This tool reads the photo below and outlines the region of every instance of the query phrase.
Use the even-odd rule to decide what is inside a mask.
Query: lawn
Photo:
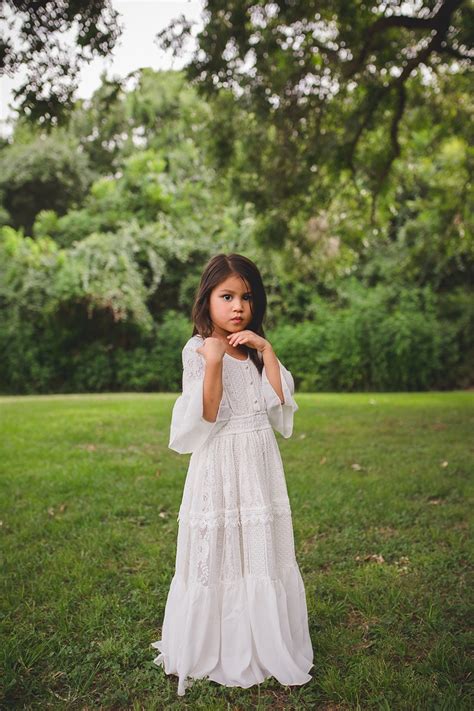
[[[283,458],[292,508],[297,557],[305,583],[314,654],[313,681],[301,687],[283,687],[274,678],[249,689],[226,688],[205,680],[196,680],[183,698],[176,695],[177,679],[151,663],[157,652],[149,644],[159,638],[166,596],[174,568],[178,511],[189,458],[167,449],[173,394],[129,394],[0,398],[1,454],[2,619],[0,707],[30,709],[269,709],[473,709],[474,698],[469,697],[469,612],[473,613],[469,533],[469,502],[472,498],[474,399],[473,392],[428,393],[300,394],[292,439],[277,438]]]

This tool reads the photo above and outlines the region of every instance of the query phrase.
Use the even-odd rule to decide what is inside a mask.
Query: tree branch
[[[391,149],[385,162],[381,169],[376,176],[375,188],[372,192],[372,201],[370,219],[370,223],[372,226],[375,216],[375,212],[377,199],[383,185],[389,173],[391,167],[396,158],[400,155],[399,132],[400,123],[405,109],[406,101],[406,89],[403,81],[395,85],[397,90],[397,101],[391,122],[390,131],[390,143]]]
[[[411,17],[402,15],[396,16],[382,17],[378,19],[368,28],[366,40],[360,51],[358,56],[350,62],[346,64],[343,74],[347,79],[351,77],[363,68],[368,54],[376,37],[388,30],[394,27],[400,27],[413,30],[436,30],[437,32],[444,31],[446,34],[450,19],[455,10],[465,1],[463,0],[445,0],[439,7],[438,11],[430,17],[424,18]]]
[[[373,92],[366,102],[365,107],[361,112],[363,115],[363,119],[357,127],[352,139],[347,145],[347,158],[348,164],[352,172],[355,173],[354,156],[357,146],[362,134],[369,126],[373,116],[384,94],[388,91],[389,87],[382,87],[378,86],[373,88]]]
[[[362,134],[369,124],[378,106],[386,95],[396,88],[398,96],[397,104],[391,121],[390,132],[391,149],[387,159],[377,176],[374,198],[379,193],[394,161],[400,154],[400,146],[398,140],[398,130],[404,111],[406,103],[406,94],[405,83],[413,71],[422,63],[426,63],[431,53],[443,51],[446,36],[450,21],[451,14],[463,0],[449,0],[440,9],[434,18],[437,30],[427,45],[414,57],[406,63],[400,75],[384,87],[379,87],[379,91],[374,93],[374,100],[369,105],[365,112],[364,118],[356,129],[352,140],[349,144],[348,163],[352,171],[355,170],[353,162],[356,149]],[[372,217],[375,209],[375,201],[372,207]]]

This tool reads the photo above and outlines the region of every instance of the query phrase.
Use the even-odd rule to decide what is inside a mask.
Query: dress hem
[[[164,668],[164,672],[178,677],[178,695],[183,695],[194,679],[207,679],[223,686],[248,688],[273,677],[284,686],[302,685],[312,680],[309,670],[313,667],[313,652],[307,624],[307,611],[304,587],[299,568],[297,564],[281,569],[281,577],[244,576],[235,586],[206,586],[196,583],[186,584],[184,580],[175,575],[171,583],[162,630],[162,638],[150,645],[161,652],[152,662]]]
[[[211,672],[202,676],[193,676],[189,674],[182,680],[177,672],[166,671],[170,667],[168,656],[162,652],[152,661],[156,666],[163,668],[166,674],[177,677],[178,683],[178,695],[184,695],[186,690],[191,687],[194,681],[199,680],[208,680],[229,688],[242,688],[247,689],[273,678],[279,681],[274,675],[270,673],[262,675],[261,678],[250,682],[248,684],[235,682],[223,681],[216,675]],[[300,686],[313,679],[308,672],[314,667],[314,663],[311,663],[306,670],[307,677],[301,681],[297,681],[281,685],[285,686]],[[162,641],[161,640],[150,645],[152,647],[161,650]]]

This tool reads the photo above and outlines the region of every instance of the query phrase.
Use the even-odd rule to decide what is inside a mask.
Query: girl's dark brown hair
[[[256,265],[249,259],[239,254],[232,253],[228,255],[219,254],[211,258],[205,266],[195,298],[192,309],[193,330],[192,336],[199,334],[204,338],[211,337],[213,330],[213,325],[210,317],[209,304],[211,291],[229,276],[239,276],[244,282],[245,288],[252,292],[250,303],[252,319],[246,328],[265,338],[263,323],[267,305],[267,299],[261,275]],[[263,369],[263,364],[256,349],[241,344],[261,373]]]

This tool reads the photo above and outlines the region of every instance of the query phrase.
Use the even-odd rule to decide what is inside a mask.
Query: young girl
[[[249,687],[273,676],[283,685],[300,685],[312,680],[308,672],[313,665],[313,652],[309,633],[305,589],[295,555],[291,511],[282,461],[273,428],[286,438],[292,435],[294,412],[299,408],[293,398],[294,382],[291,373],[280,363],[264,333],[262,325],[266,309],[266,295],[259,270],[252,261],[238,254],[219,254],[207,262],[193,307],[194,332],[182,350],[183,374],[182,393],[175,402],[172,414],[169,447],[179,453],[192,453],[178,516],[176,567],[166,602],[161,639],[150,645],[162,652],[152,661],[168,674],[178,675],[178,695],[183,695],[194,679],[206,677],[225,686]]]

